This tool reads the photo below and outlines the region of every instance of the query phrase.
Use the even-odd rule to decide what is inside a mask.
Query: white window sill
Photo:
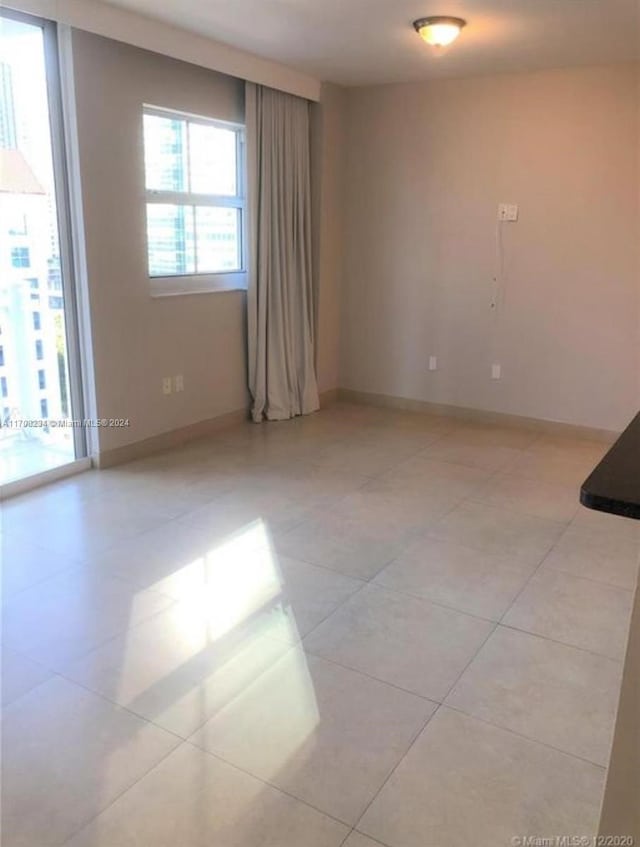
[[[150,278],[150,293],[153,298],[159,297],[237,291],[245,291],[247,287],[247,272],[234,273],[208,274],[184,276],[154,277]]]

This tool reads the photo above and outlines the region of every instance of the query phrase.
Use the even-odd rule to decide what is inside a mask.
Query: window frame
[[[185,121],[188,129],[190,122],[234,131],[236,135],[236,194],[232,196],[200,193],[189,191],[171,191],[146,188],[146,168],[143,161],[146,272],[150,283],[151,296],[164,296],[199,293],[246,290],[248,273],[247,236],[246,148],[244,124],[207,117],[147,103],[142,104],[142,155],[146,154],[144,139],[144,119],[146,115]],[[230,271],[197,271],[186,273],[151,275],[149,265],[149,248],[147,208],[151,204],[195,207],[232,208],[237,209],[239,214],[239,254],[242,268]]]

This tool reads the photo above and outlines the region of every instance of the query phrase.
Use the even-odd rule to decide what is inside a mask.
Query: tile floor
[[[579,508],[577,487],[607,449],[600,444],[340,403],[308,418],[265,426],[242,425],[195,444],[112,470],[84,474],[3,504],[3,843],[7,847],[430,847],[506,847],[514,836],[590,835],[596,831],[640,543],[638,524]]]

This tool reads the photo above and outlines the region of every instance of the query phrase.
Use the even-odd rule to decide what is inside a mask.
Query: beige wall
[[[346,160],[346,116],[347,94],[346,89],[330,84],[322,84],[320,103],[313,103],[311,115],[313,226],[314,240],[313,247],[316,319],[316,357],[319,392],[331,391],[339,386],[339,345],[341,282],[345,228],[343,194]]]
[[[90,304],[98,416],[130,418],[130,428],[99,431],[101,452],[242,408],[247,406],[244,325],[245,296],[243,292],[215,293],[151,299],[147,278],[142,131],[142,103],[147,103],[229,120],[243,121],[243,86],[239,80],[76,30],[73,37],[80,162],[85,223]],[[162,395],[162,376],[184,374],[184,392],[166,397]]]
[[[347,231],[342,316],[341,387],[611,429],[621,429],[636,411],[638,358],[638,137],[637,66],[615,66],[349,90],[349,143],[345,200]],[[506,304],[496,330],[489,307],[492,275],[495,269],[495,220],[500,201],[520,204],[520,222],[504,226]],[[489,369],[494,360],[502,365],[503,379],[492,382]],[[431,375],[427,369],[429,354],[437,355],[440,369]]]
[[[622,66],[346,90],[326,84],[312,117],[318,377],[321,392],[340,387],[612,429],[621,428],[636,409],[639,382],[638,213],[638,68]],[[245,296],[239,292],[151,299],[146,269],[141,105],[145,102],[232,120],[243,120],[243,94],[241,81],[79,31],[73,33],[77,110],[98,409],[100,417],[128,417],[130,428],[100,431],[100,450],[107,450],[246,407]],[[503,228],[508,297],[497,329],[488,308],[495,265],[495,211],[500,200],[520,204],[520,222]],[[163,397],[161,377],[184,373],[185,392]],[[503,379],[489,380],[491,361],[501,362]],[[428,355],[438,355],[439,371],[427,372]]]

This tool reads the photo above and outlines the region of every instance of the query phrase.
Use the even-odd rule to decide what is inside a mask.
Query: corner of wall
[[[338,374],[341,281],[344,240],[344,222],[343,199],[346,147],[346,91],[337,84],[322,83],[320,102],[312,104],[311,121],[313,246],[316,335],[316,363],[320,393],[332,391],[338,387]]]

